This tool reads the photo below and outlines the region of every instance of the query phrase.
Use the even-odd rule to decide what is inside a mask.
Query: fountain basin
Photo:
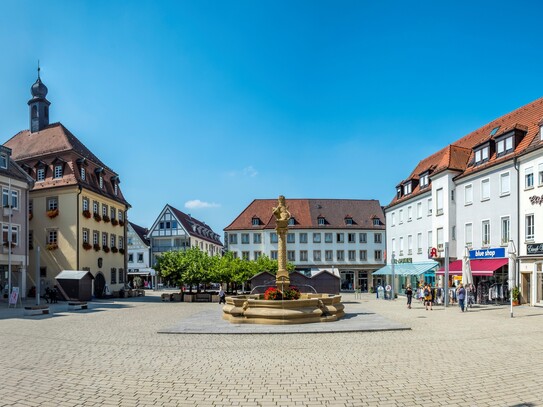
[[[233,323],[274,324],[280,325],[287,324],[295,324],[325,322],[330,322],[335,321],[345,315],[344,310],[344,306],[341,302],[341,296],[330,294],[302,294],[300,299],[296,300],[265,300],[262,294],[255,295],[243,295],[226,297],[226,304],[223,308],[223,318]]]

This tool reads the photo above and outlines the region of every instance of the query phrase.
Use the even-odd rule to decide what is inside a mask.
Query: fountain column
[[[287,263],[286,240],[288,228],[288,222],[291,216],[285,203],[285,197],[281,195],[278,199],[278,206],[272,210],[275,216],[277,225],[276,229],[278,237],[278,269],[276,277],[276,285],[282,292],[284,288],[288,288],[290,284],[289,274],[287,268]]]

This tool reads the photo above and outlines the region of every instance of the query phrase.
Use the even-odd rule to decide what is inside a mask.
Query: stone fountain
[[[318,293],[314,294],[302,294],[298,300],[265,300],[263,294],[232,296],[226,297],[226,304],[223,308],[223,318],[233,323],[278,324],[297,324],[335,321],[344,316],[344,306],[341,301],[341,295]],[[291,216],[286,205],[284,196],[279,196],[278,205],[273,211],[277,224],[276,229],[278,237],[278,271],[276,277],[276,287],[281,292],[290,287],[290,280],[287,268],[286,252],[286,239],[288,228],[288,222]]]

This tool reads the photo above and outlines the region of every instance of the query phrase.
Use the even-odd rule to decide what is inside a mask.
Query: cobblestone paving
[[[0,406],[341,406],[543,406],[543,308],[515,307],[515,318],[509,318],[509,307],[488,306],[461,313],[457,307],[434,307],[434,311],[427,311],[419,304],[409,311],[402,301],[379,301],[369,294],[359,299],[347,294],[344,300],[361,302],[365,308],[391,320],[410,326],[412,330],[402,331],[278,335],[159,335],[157,331],[176,324],[182,319],[209,309],[217,309],[218,304],[162,303],[156,296],[92,303],[90,311],[59,312],[62,304],[52,317],[23,317],[0,302],[0,347],[2,354],[0,389]]]

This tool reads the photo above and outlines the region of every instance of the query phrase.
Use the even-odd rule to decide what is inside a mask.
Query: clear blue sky
[[[120,174],[122,191],[131,204],[130,221],[149,227],[166,202],[206,222],[219,234],[254,198],[338,198],[377,199],[386,206],[395,194],[395,185],[405,178],[420,160],[471,131],[543,95],[543,4],[539,1],[245,1],[5,1],[0,1],[0,143],[28,126],[28,104],[39,58],[42,79],[49,89],[51,122],[62,122],[105,163]]]

